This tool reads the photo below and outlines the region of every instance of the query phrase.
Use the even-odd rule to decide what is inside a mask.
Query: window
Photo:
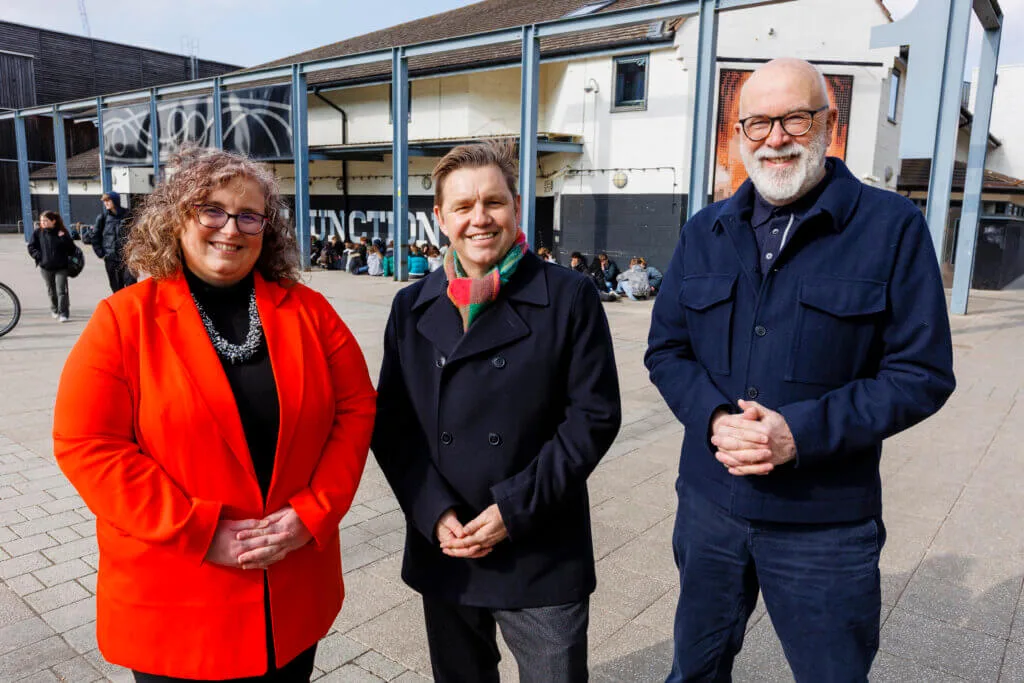
[[[649,55],[632,55],[614,58],[614,99],[612,111],[626,111],[645,110],[647,105],[647,74],[649,59]]]
[[[393,119],[394,115],[393,108],[393,90],[389,83],[388,88],[388,119],[389,125],[393,125]],[[412,97],[412,84],[410,81],[407,85],[407,105],[408,109],[407,114],[407,120],[411,123]]]
[[[889,85],[888,120],[893,123],[897,123],[897,109],[901,75],[899,70],[893,69],[890,76]]]
[[[590,2],[580,7],[565,14],[562,18],[569,18],[585,16],[591,14],[607,7],[615,2],[617,0],[595,0],[597,1]]]

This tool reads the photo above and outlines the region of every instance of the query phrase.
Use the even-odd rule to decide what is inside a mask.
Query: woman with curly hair
[[[55,410],[54,451],[58,463],[96,516],[100,562],[97,592],[97,638],[104,658],[134,670],[136,681],[221,680],[297,681],[310,679],[317,641],[330,629],[343,600],[338,523],[351,505],[366,460],[375,411],[375,394],[357,341],[323,296],[299,283],[296,241],[271,171],[243,157],[217,150],[190,148],[173,159],[173,174],[149,196],[133,225],[125,253],[128,266],[151,277],[102,301],[71,353],[62,374]]]

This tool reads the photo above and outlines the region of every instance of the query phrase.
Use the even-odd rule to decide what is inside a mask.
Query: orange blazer
[[[213,679],[257,676],[267,668],[263,572],[213,565],[203,561],[219,519],[259,518],[291,504],[315,540],[267,569],[276,660],[281,667],[326,634],[342,605],[343,589],[338,526],[354,497],[366,460],[375,412],[375,395],[358,342],[322,295],[301,284],[285,287],[255,276],[256,296],[279,396],[280,426],[271,486],[264,506],[231,388],[204,328],[182,275],[167,280],[145,280],[102,301],[66,361],[55,406],[54,452],[59,465],[96,516],[100,562],[97,587],[97,639],[103,656],[114,663],[146,672],[177,677]]]

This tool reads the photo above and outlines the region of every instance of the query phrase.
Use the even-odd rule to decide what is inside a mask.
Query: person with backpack
[[[128,234],[128,213],[122,206],[119,193],[112,191],[102,195],[104,210],[96,219],[90,242],[97,257],[104,260],[110,286],[114,293],[134,283],[138,280],[123,263],[123,252]]]
[[[75,250],[76,246],[59,213],[52,211],[45,211],[40,214],[39,227],[34,230],[27,246],[28,250],[45,281],[50,302],[51,316],[63,323],[69,321],[69,296],[68,279],[69,257]]]

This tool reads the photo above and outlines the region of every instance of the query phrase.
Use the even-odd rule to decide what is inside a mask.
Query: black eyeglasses
[[[747,138],[755,142],[762,141],[770,136],[776,122],[780,124],[784,132],[793,137],[799,137],[805,135],[812,127],[815,115],[830,108],[827,104],[814,110],[797,110],[782,116],[775,117],[759,116],[752,116],[739,120],[742,129]]]
[[[256,235],[262,232],[266,224],[266,218],[263,214],[252,212],[242,212],[238,214],[231,214],[218,206],[205,205],[195,205],[197,220],[202,226],[212,229],[221,229],[226,226],[229,219],[234,218],[239,231],[248,235]]]

